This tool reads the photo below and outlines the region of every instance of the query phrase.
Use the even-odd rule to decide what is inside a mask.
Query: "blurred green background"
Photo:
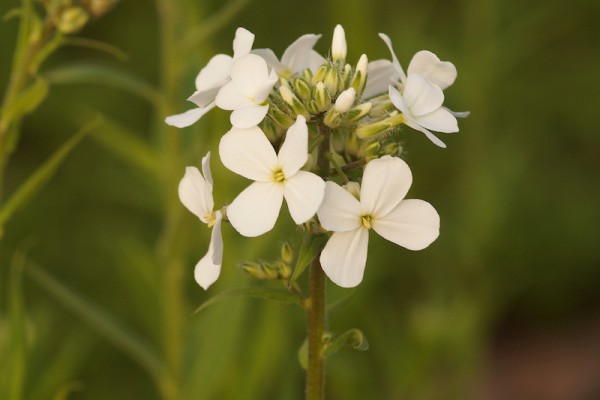
[[[6,170],[5,197],[80,127],[100,112],[104,122],[71,153],[47,186],[5,226],[0,259],[0,399],[302,399],[304,374],[297,361],[297,351],[304,339],[304,313],[297,307],[241,298],[223,301],[194,316],[193,310],[210,297],[225,290],[257,284],[236,267],[243,260],[276,258],[286,233],[295,231],[285,211],[275,230],[259,238],[243,238],[230,228],[224,229],[225,255],[221,279],[205,293],[193,280],[193,267],[208,247],[209,231],[177,202],[176,186],[185,165],[197,164],[208,149],[216,155],[219,137],[228,129],[228,113],[216,109],[191,128],[176,130],[162,123],[165,116],[191,108],[185,100],[193,91],[193,78],[214,53],[230,54],[235,28],[242,25],[256,35],[254,48],[270,47],[278,54],[303,33],[323,33],[316,49],[326,54],[335,23],[345,26],[351,64],[364,52],[371,60],[390,57],[376,33],[387,32],[404,67],[417,50],[427,49],[458,66],[458,80],[446,92],[446,105],[455,111],[470,110],[472,116],[459,122],[460,134],[443,136],[448,148],[439,150],[421,135],[407,129],[403,139],[415,180],[408,197],[426,199],[437,208],[442,220],[441,237],[425,251],[413,253],[372,236],[365,278],[349,302],[329,316],[329,328],[337,334],[355,326],[363,331],[371,344],[367,352],[344,351],[328,361],[327,394],[329,399],[595,399],[600,397],[600,365],[584,358],[566,361],[556,349],[570,342],[568,355],[586,353],[600,359],[598,326],[600,306],[600,51],[600,1],[590,0],[529,2],[483,0],[399,2],[378,0],[282,1],[121,1],[104,17],[91,22],[78,36],[104,41],[124,51],[126,59],[82,47],[62,47],[40,70],[51,82],[50,94],[38,110],[25,119],[21,141]],[[87,65],[118,72],[156,89],[155,104],[99,74],[80,79],[69,68]],[[216,205],[232,200],[247,181],[229,172],[213,157]],[[0,23],[0,91],[5,89],[16,38],[17,18]],[[571,361],[586,371],[565,398],[549,388],[554,377],[564,377]],[[528,361],[538,373],[513,382],[512,374]],[[328,284],[329,300],[343,298],[349,291]],[[545,338],[538,359],[526,352]],[[0,3],[1,15],[20,3],[15,0]],[[36,265],[34,272],[19,274],[21,264]],[[536,396],[536,386],[545,387],[549,394]],[[541,373],[548,364],[556,366],[552,372]],[[155,366],[164,361],[168,375]],[[299,233],[289,238],[298,246]]]

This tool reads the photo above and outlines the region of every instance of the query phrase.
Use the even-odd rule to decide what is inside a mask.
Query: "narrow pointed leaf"
[[[90,64],[77,64],[56,68],[46,72],[44,75],[50,84],[77,84],[84,83],[108,86],[134,94],[146,100],[158,108],[162,103],[161,97],[156,88],[144,81],[125,72],[106,66]]]
[[[19,187],[10,197],[5,204],[0,207],[0,226],[4,224],[16,211],[24,206],[51,178],[67,156],[80,141],[100,124],[101,119],[98,117],[83,127],[69,139],[58,149],[40,166]]]
[[[64,285],[30,261],[26,268],[27,274],[47,292],[64,306],[81,318],[86,324],[130,357],[152,376],[158,380],[164,372],[164,367],[158,357],[147,343],[118,321],[107,312]]]
[[[46,97],[48,93],[48,83],[43,78],[37,78],[31,85],[24,90],[9,104],[2,110],[2,123],[7,126],[12,122],[20,119],[37,108]]]
[[[23,258],[17,253],[11,266],[9,278],[9,335],[7,353],[2,358],[8,361],[2,365],[2,376],[7,380],[1,383],[3,387],[0,386],[1,391],[7,394],[9,399],[19,399],[23,397],[26,368],[26,356],[27,352],[25,340],[26,336],[25,314],[22,289],[22,274]]]
[[[319,235],[305,234],[304,236],[302,245],[300,249],[294,270],[290,279],[290,286],[299,278],[309,264],[318,254],[324,245],[327,239],[326,235]]]
[[[284,303],[301,305],[302,297],[298,294],[286,290],[263,287],[248,287],[246,288],[234,289],[217,294],[200,305],[194,312],[195,314],[220,301],[240,296],[256,298]]]
[[[327,305],[327,314],[329,314],[337,310],[347,304],[354,296],[358,291],[358,288],[355,288],[355,289],[348,291],[348,293],[336,300]]]
[[[349,347],[358,350],[363,351],[368,350],[369,346],[368,342],[363,332],[355,328],[353,328],[333,339],[328,345],[325,350],[324,355],[326,358],[336,353],[345,347]]]
[[[70,36],[65,39],[64,43],[67,45],[83,47],[100,51],[114,56],[117,60],[122,61],[127,61],[129,57],[126,53],[117,47],[108,43],[101,41],[87,38],[79,37],[74,37]]]

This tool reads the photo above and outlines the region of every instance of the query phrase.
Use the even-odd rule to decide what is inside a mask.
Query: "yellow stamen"
[[[214,212],[204,216],[204,218],[207,222],[208,228],[212,228],[215,225],[216,221],[216,215]]]
[[[284,174],[280,167],[274,171],[273,176],[276,183],[283,183],[286,179]]]
[[[372,216],[370,215],[363,215],[361,218],[361,224],[368,229],[371,229],[372,227]]]

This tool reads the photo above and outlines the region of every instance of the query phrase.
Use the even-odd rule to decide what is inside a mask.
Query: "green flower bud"
[[[285,242],[282,244],[281,251],[281,260],[285,263],[289,264],[293,261],[294,257],[293,251],[291,246],[289,242]]]
[[[336,108],[332,108],[326,113],[323,121],[325,125],[331,128],[335,128],[339,126],[341,123],[342,116],[339,112],[334,109]]]
[[[311,101],[307,104],[307,108],[308,110],[312,115],[316,115],[320,113],[321,112],[317,106],[315,100],[309,100]]]
[[[313,82],[313,73],[311,69],[307,68],[302,73],[302,79],[306,81],[307,82]]]
[[[352,78],[351,85],[356,91],[357,95],[360,96],[364,89],[367,81],[367,77],[368,59],[365,53],[360,58],[357,64],[355,73]]]
[[[385,144],[383,148],[383,154],[394,156],[401,156],[404,150],[403,147],[400,143],[396,142],[392,142]]]
[[[282,111],[280,107],[275,104],[271,103],[269,106],[268,115],[276,124],[285,129],[289,128],[295,122],[293,118],[286,113]]]
[[[75,33],[82,29],[85,25],[89,19],[89,15],[83,8],[79,7],[69,7],[64,10],[61,13],[56,24],[59,31],[64,34],[70,34]]]
[[[351,181],[342,186],[342,187],[351,194],[358,200],[360,200],[360,184],[356,182],[352,181]]]
[[[276,268],[269,264],[264,263],[250,262],[246,262],[241,265],[242,269],[253,277],[260,280],[274,280],[279,278],[279,274]]]
[[[327,63],[325,63],[318,68],[314,75],[311,79],[311,82],[315,85],[319,82],[323,81],[327,72],[329,69]]]
[[[350,86],[351,72],[352,74],[352,67],[348,64],[346,64],[344,68],[341,72],[339,76],[338,87],[338,92],[340,92],[344,90]]]
[[[316,104],[317,108],[319,112],[324,112],[328,110],[331,106],[331,96],[323,83],[324,82],[318,82],[316,85],[315,91],[313,95],[313,98]]]
[[[297,115],[303,115],[306,119],[310,119],[310,114],[306,108],[298,98],[287,86],[281,85],[279,91],[283,99]]]
[[[328,68],[327,71],[323,80],[323,82],[325,86],[328,90],[331,96],[334,97],[338,92],[338,83],[339,79],[337,71],[333,68]]]
[[[368,115],[372,107],[372,104],[368,102],[362,103],[355,107],[351,109],[346,113],[344,114],[343,123],[346,125],[355,123],[359,121],[363,118]]]
[[[288,279],[291,275],[291,267],[287,263],[280,261],[279,261],[272,264],[271,267],[273,271],[277,273],[277,278],[280,279]]]
[[[385,132],[394,126],[387,122],[383,121],[376,122],[359,126],[355,131],[356,136],[362,139],[376,136]]]
[[[306,81],[301,78],[298,77],[293,80],[293,88],[294,90],[302,100],[306,102],[310,101],[311,97],[312,97],[312,93],[310,85]]]

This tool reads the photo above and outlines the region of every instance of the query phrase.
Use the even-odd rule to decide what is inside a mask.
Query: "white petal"
[[[269,106],[267,105],[262,106],[258,105],[252,105],[243,108],[235,109],[230,116],[230,121],[233,126],[240,129],[244,129],[251,128],[259,124],[265,117],[268,112]]]
[[[398,74],[400,80],[404,83],[406,80],[406,75],[403,70],[394,52],[391,40],[387,35],[383,33],[379,33],[379,37],[384,41],[388,48],[391,54],[392,59],[392,63],[394,67],[395,72]]]
[[[308,67],[313,73],[323,64],[325,63],[326,59],[317,52],[313,50],[309,53],[309,58]]]
[[[365,98],[369,98],[387,91],[390,84],[398,81],[400,76],[397,73],[392,63],[389,60],[382,59],[369,62],[367,70],[367,81],[362,97]]]
[[[201,92],[216,88],[219,88],[225,84],[229,79],[233,62],[232,57],[222,54],[218,54],[211,58],[211,59],[204,68],[200,71],[195,80],[196,90]]]
[[[268,66],[274,69],[279,73],[283,72],[286,67],[282,64],[280,62],[275,54],[271,49],[266,48],[264,49],[255,49],[250,53],[258,55],[264,59],[267,62]]]
[[[362,181],[360,201],[364,211],[376,218],[382,218],[399,204],[405,197],[412,183],[412,174],[408,165],[401,159],[397,157],[385,156],[369,162],[365,168]]]
[[[312,173],[304,171],[299,171],[293,176],[285,181],[284,188],[284,195],[291,215],[296,224],[302,224],[314,216],[322,202],[324,195],[325,187],[325,183],[322,178]]]
[[[447,146],[438,138],[431,132],[425,128],[421,126],[412,119],[405,115],[406,119],[406,125],[410,126],[411,128],[415,129],[424,133],[426,137],[436,145],[442,148],[446,148]]]
[[[269,70],[266,61],[261,57],[255,54],[248,54],[235,60],[231,72],[231,78],[238,88],[241,93],[250,98],[254,97],[257,91],[260,87],[262,83],[269,79]]]
[[[354,103],[356,95],[356,91],[352,86],[339,94],[335,102],[334,107],[335,110],[341,113],[345,113],[351,109]]]
[[[449,111],[454,117],[459,118],[466,118],[470,115],[470,111],[461,112],[457,112],[450,110],[445,107],[441,107]]]
[[[308,159],[308,129],[305,118],[301,115],[299,115],[296,121],[288,130],[284,141],[279,151],[278,157],[280,166],[281,166],[286,177],[290,177],[302,168]]]
[[[309,68],[311,59],[311,52],[316,42],[320,39],[321,35],[310,34],[306,34],[300,37],[289,46],[287,47],[282,56],[281,63],[287,67],[292,73],[292,74],[300,72],[307,68]]]
[[[439,235],[440,218],[436,210],[427,201],[412,199],[403,201],[393,210],[383,218],[372,220],[374,230],[383,237],[388,240],[410,250],[420,250],[425,248],[431,244]]]
[[[254,104],[250,97],[246,96],[234,82],[229,82],[220,89],[216,96],[215,101],[216,105],[220,108],[224,110],[233,110],[254,105]]]
[[[219,265],[222,264],[223,248],[222,232],[221,231],[222,219],[223,217],[221,211],[216,211],[215,216],[216,219],[212,229],[210,246],[212,246],[213,250],[213,257],[212,262]]]
[[[248,237],[253,237],[258,236],[271,230],[274,226],[280,211],[283,200],[283,186],[272,182],[254,182],[237,196],[227,209],[227,215],[233,227],[241,234]]]
[[[213,182],[211,170],[210,165],[210,156],[211,154],[209,150],[206,156],[202,160],[202,169],[203,175],[205,182],[205,203],[208,210],[212,212],[214,205],[214,201],[212,193],[213,191]]]
[[[212,206],[210,209],[206,203],[206,183],[199,170],[195,167],[186,167],[185,173],[178,186],[178,192],[180,200],[188,210],[189,210],[198,217],[205,223],[209,222],[204,217],[212,212]]]
[[[221,266],[220,264],[214,264],[212,261],[212,254],[209,248],[209,252],[196,264],[194,271],[194,277],[196,281],[203,289],[207,290],[218,278],[220,274]]]
[[[206,107],[202,108],[196,108],[192,109],[180,114],[169,116],[164,121],[169,125],[174,126],[178,128],[182,128],[187,127],[198,121],[200,118],[213,108],[216,104],[212,103]]]
[[[411,113],[408,106],[406,102],[402,96],[396,88],[390,85],[388,93],[390,100],[395,107],[405,115],[405,117],[412,117]]]
[[[434,84],[438,85],[443,90],[453,84],[457,76],[456,67],[450,62],[443,62],[433,53],[429,51],[423,50],[415,54],[412,59],[407,70],[408,75],[415,73],[420,75]]]
[[[410,109],[413,116],[418,116],[426,114],[435,110],[441,107],[444,100],[444,95],[439,86],[433,84],[424,78],[417,74],[410,74],[407,79],[403,95],[404,100]]]
[[[217,219],[211,235],[211,240],[207,254],[195,265],[194,275],[196,282],[205,290],[215,282],[219,278],[222,263],[223,245],[221,233],[221,225],[222,215],[218,210],[217,215]]]
[[[251,51],[255,36],[255,35],[250,32],[244,28],[239,27],[236,31],[236,34],[233,43],[234,58],[238,58],[243,56],[247,54]]]
[[[256,127],[246,129],[240,129],[234,128],[224,135],[221,139],[219,146],[219,154],[223,165],[232,171],[251,180],[260,181],[273,181],[273,171],[277,168],[278,162],[277,157],[274,149],[260,128]]]
[[[348,288],[357,286],[362,281],[367,258],[368,244],[368,229],[361,227],[347,232],[338,232],[334,233],[326,244],[320,256],[320,261],[323,269],[327,276],[337,285]]]
[[[415,121],[424,128],[433,130],[439,132],[450,133],[459,131],[456,118],[447,110],[443,108],[438,108],[437,110],[421,116],[415,118]]]
[[[254,96],[254,101],[256,104],[260,104],[264,102],[268,97],[273,87],[279,78],[276,71],[272,69],[269,75],[268,79],[259,84]]]
[[[214,102],[218,93],[222,87],[220,86],[202,91],[195,91],[187,100],[192,102],[198,106],[198,107],[202,108]]]
[[[320,207],[317,212],[321,224],[326,230],[337,232],[355,230],[361,226],[360,219],[362,215],[362,209],[359,201],[347,191],[335,183],[329,181],[326,182],[324,198]]]

